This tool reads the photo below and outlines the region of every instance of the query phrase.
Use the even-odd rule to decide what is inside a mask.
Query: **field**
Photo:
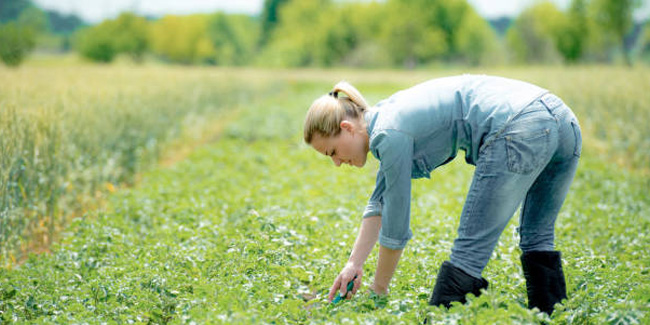
[[[650,187],[649,68],[583,67],[542,67],[460,71],[267,70],[160,67],[30,65],[15,71],[0,68],[1,143],[26,143],[37,149],[49,141],[46,134],[57,134],[63,138],[38,160],[18,149],[12,154],[41,167],[42,176],[21,180],[39,194],[49,178],[59,179],[49,187],[63,191],[56,196],[3,193],[3,204],[13,199],[12,220],[1,214],[4,238],[31,236],[43,247],[43,235],[57,238],[45,254],[30,254],[24,261],[3,249],[0,271],[0,322],[73,323],[239,323],[243,324],[276,323],[410,324],[423,321],[427,314],[434,323],[488,324],[492,323],[621,324],[650,323],[650,198],[646,195]],[[377,163],[373,160],[363,169],[333,167],[332,162],[301,142],[302,120],[310,102],[342,78],[354,83],[372,104],[398,90],[429,78],[465,72],[495,74],[530,81],[552,90],[572,106],[583,127],[584,148],[578,173],[557,224],[556,243],[563,256],[569,300],[550,318],[526,309],[525,283],[519,261],[516,215],[507,227],[483,275],[491,284],[485,295],[447,310],[426,306],[439,266],[448,257],[473,168],[459,159],[433,172],[431,180],[414,181],[412,208],[413,239],[406,248],[387,297],[375,297],[365,292],[372,279],[377,256],[375,250],[364,267],[364,288],[350,301],[331,307],[324,296],[348,257],[360,223],[360,214],[373,188]],[[16,159],[9,160],[3,150],[3,182],[10,178]],[[13,246],[28,251],[33,243],[19,238]],[[139,153],[123,161],[118,158],[131,151]],[[16,222],[22,211],[32,219]],[[98,158],[81,164],[93,152]]]

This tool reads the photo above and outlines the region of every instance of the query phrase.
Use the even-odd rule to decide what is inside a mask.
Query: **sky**
[[[123,11],[133,11],[141,15],[160,16],[167,14],[185,14],[205,12],[224,11],[230,13],[241,13],[255,15],[260,13],[264,0],[32,0],[43,8],[56,10],[66,14],[75,13],[87,22],[95,23],[107,18],[113,18]],[[503,16],[515,16],[524,9],[538,0],[468,0],[481,15],[487,18],[497,18]],[[637,13],[636,19],[650,16],[650,1],[644,1],[644,5]],[[562,10],[568,7],[570,0],[551,0]]]

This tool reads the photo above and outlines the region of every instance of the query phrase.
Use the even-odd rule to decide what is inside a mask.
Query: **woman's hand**
[[[363,274],[363,270],[361,266],[356,266],[352,263],[348,263],[343,269],[337,277],[334,282],[330,290],[328,298],[330,302],[335,298],[335,295],[339,293],[347,299],[349,299],[355,294],[361,286],[361,281]],[[354,286],[351,292],[347,292],[347,286],[349,282],[353,280],[354,278]]]
[[[348,298],[355,294],[361,286],[363,271],[362,267],[378,238],[379,231],[381,227],[381,216],[373,216],[364,218],[348,262],[335,280],[330,290],[328,299],[331,303],[338,291],[343,294]],[[347,291],[347,285],[354,278],[354,286],[350,294]]]

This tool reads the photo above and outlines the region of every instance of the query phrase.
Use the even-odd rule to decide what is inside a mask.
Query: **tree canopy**
[[[88,27],[76,16],[41,10],[29,0],[0,1],[0,25],[11,23],[8,27],[0,29],[5,44],[0,44],[6,56],[26,56],[37,44],[38,35],[48,34],[62,39],[62,49],[67,49],[73,34],[75,49],[85,57],[99,62],[110,62],[118,55],[128,55],[138,63],[147,55],[171,63],[189,64],[282,66],[287,67],[312,66],[401,67],[412,68],[429,64],[482,65],[513,63],[536,63],[614,62],[622,58],[631,65],[634,56],[647,57],[639,26],[631,16],[642,0],[572,0],[567,10],[561,10],[549,0],[535,2],[514,19],[496,19],[489,21],[479,15],[467,0],[397,0],[375,1],[299,0],[265,0],[260,16],[221,13],[165,16],[158,18],[145,18],[130,12]],[[632,41],[638,42],[637,49],[632,53]],[[16,34],[25,41],[14,41]]]

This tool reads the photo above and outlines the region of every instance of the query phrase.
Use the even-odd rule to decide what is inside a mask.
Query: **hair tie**
[[[338,98],[338,92],[336,91],[333,91],[329,92],[329,95],[335,97],[333,98]]]

